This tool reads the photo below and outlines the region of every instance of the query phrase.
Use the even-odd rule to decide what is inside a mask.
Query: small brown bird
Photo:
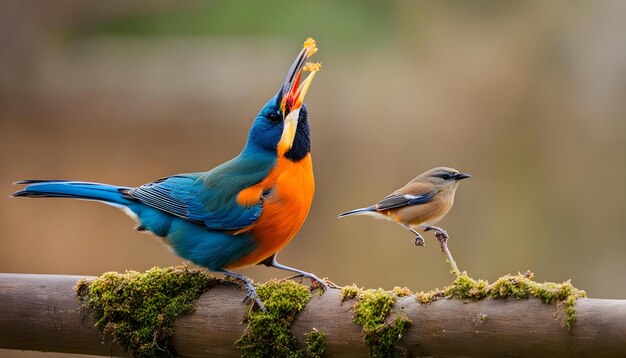
[[[378,218],[385,218],[397,222],[415,235],[414,243],[418,246],[424,246],[425,242],[423,238],[416,230],[430,231],[432,229],[453,265],[453,261],[447,250],[446,242],[449,236],[446,231],[433,225],[442,219],[450,210],[454,202],[454,196],[460,180],[470,178],[469,174],[462,173],[455,169],[444,167],[437,167],[419,175],[404,186],[384,198],[374,205],[342,213],[338,217],[353,215],[371,215]]]

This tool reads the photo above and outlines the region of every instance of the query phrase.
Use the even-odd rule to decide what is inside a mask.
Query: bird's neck
[[[299,162],[307,157],[310,152],[311,147],[310,136],[310,128],[307,120],[305,119],[298,123],[292,146],[288,151],[284,153],[284,157],[293,162]],[[244,148],[240,154],[240,156],[248,157],[251,155],[270,155],[275,157],[279,154],[277,148],[270,149],[266,146],[258,143],[249,138]]]
[[[244,159],[251,160],[255,160],[264,159],[261,161],[269,161],[273,163],[275,162],[277,154],[275,150],[270,150],[260,145],[258,145],[252,142],[248,141],[248,142],[245,146],[242,151],[238,156],[239,158]]]
[[[286,158],[294,162],[298,162],[304,159],[309,154],[311,149],[310,134],[310,128],[305,116],[304,120],[299,120],[293,143],[291,149],[284,154]]]

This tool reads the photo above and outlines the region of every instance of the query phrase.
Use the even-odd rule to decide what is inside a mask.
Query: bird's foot
[[[442,240],[446,240],[450,237],[449,236],[446,230],[443,229],[435,226],[426,226],[424,227],[423,228],[424,232],[430,231],[431,230],[435,231],[435,235],[440,241]]]
[[[425,246],[425,242],[424,238],[419,234],[416,234],[416,236],[413,240],[414,245],[419,247],[423,247]]]
[[[321,292],[326,292],[330,287],[335,288],[339,287],[333,283],[329,281],[328,281],[332,286],[328,285],[325,280],[323,280],[319,278],[315,275],[311,273],[306,272],[302,272],[294,276],[288,277],[287,279],[303,278],[307,278],[311,280],[311,289],[319,288],[323,291]]]
[[[447,242],[448,238],[449,240],[449,235],[448,237],[447,233],[442,233],[438,232],[436,233],[435,234],[436,238],[441,242]]]
[[[414,245],[420,247],[426,246],[425,245],[425,241],[421,234],[419,233],[414,229],[407,225],[403,224],[401,225],[404,227],[415,235],[417,236],[413,239],[413,241]]]
[[[343,287],[336,284],[330,280],[326,277],[323,278],[323,279],[330,289],[342,289]]]
[[[256,292],[256,290],[253,286],[247,287],[247,284],[246,287],[247,293],[242,302],[243,303],[245,304],[252,300],[254,306],[254,304],[256,304],[262,312],[266,312],[266,309],[264,305],[261,301]]]
[[[446,253],[447,250],[448,252],[447,242],[447,238],[445,238],[441,235],[436,235],[440,245],[442,252]]]
[[[277,256],[273,255],[270,262],[267,265],[275,268],[293,272],[297,274],[297,275],[287,278],[288,279],[292,279],[300,277],[301,278],[306,278],[310,279],[312,284],[311,289],[313,289],[317,287],[321,288],[323,292],[327,291],[329,287],[324,280],[320,279],[315,275],[311,273],[287,266],[281,264],[276,261],[276,257]]]
[[[259,298],[255,288],[251,281],[246,276],[236,273],[224,270],[223,272],[228,276],[235,280],[239,282],[242,288],[246,290],[246,295],[241,303],[245,304],[251,301],[259,307],[260,311],[266,312],[266,308]]]

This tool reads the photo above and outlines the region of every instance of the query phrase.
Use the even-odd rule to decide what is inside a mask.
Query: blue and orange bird
[[[251,299],[264,309],[250,280],[246,277],[230,270],[258,264],[290,271],[307,278],[326,291],[327,285],[313,274],[280,264],[276,260],[276,255],[297,233],[307,217],[314,194],[314,181],[310,148],[310,131],[306,106],[302,102],[320,65],[305,62],[317,51],[315,40],[309,38],[290,69],[282,86],[276,95],[267,102],[256,117],[248,135],[246,144],[239,155],[207,172],[180,174],[167,177],[134,188],[87,182],[60,180],[26,180],[15,183],[29,185],[12,195],[19,197],[46,197],[71,198],[98,201],[120,208],[139,221],[138,230],[151,232],[164,239],[177,255],[211,271],[222,273],[241,281],[247,292],[244,302]],[[302,81],[303,71],[311,73]]]
[[[352,215],[371,215],[377,218],[385,218],[396,222],[416,235],[413,242],[418,246],[424,246],[425,242],[418,230],[428,231],[433,230],[454,269],[458,270],[447,248],[446,242],[449,236],[446,231],[434,225],[446,215],[452,207],[459,181],[471,177],[469,174],[462,173],[455,169],[444,167],[436,167],[419,175],[404,186],[385,197],[374,205],[346,212],[339,215],[339,218]]]

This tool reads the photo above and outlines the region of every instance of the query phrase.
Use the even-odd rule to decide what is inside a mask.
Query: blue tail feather
[[[70,180],[48,180],[30,179],[26,179],[28,180],[23,180],[17,181],[12,184],[17,185],[25,185],[38,183],[42,183],[59,182],[59,183],[64,182],[70,182]]]
[[[15,183],[18,184],[27,184],[28,186],[21,190],[14,193],[13,196],[18,197],[48,197],[71,198],[90,200],[102,201],[115,204],[127,205],[131,202],[120,192],[130,188],[90,182],[82,182],[62,180],[23,180]]]

